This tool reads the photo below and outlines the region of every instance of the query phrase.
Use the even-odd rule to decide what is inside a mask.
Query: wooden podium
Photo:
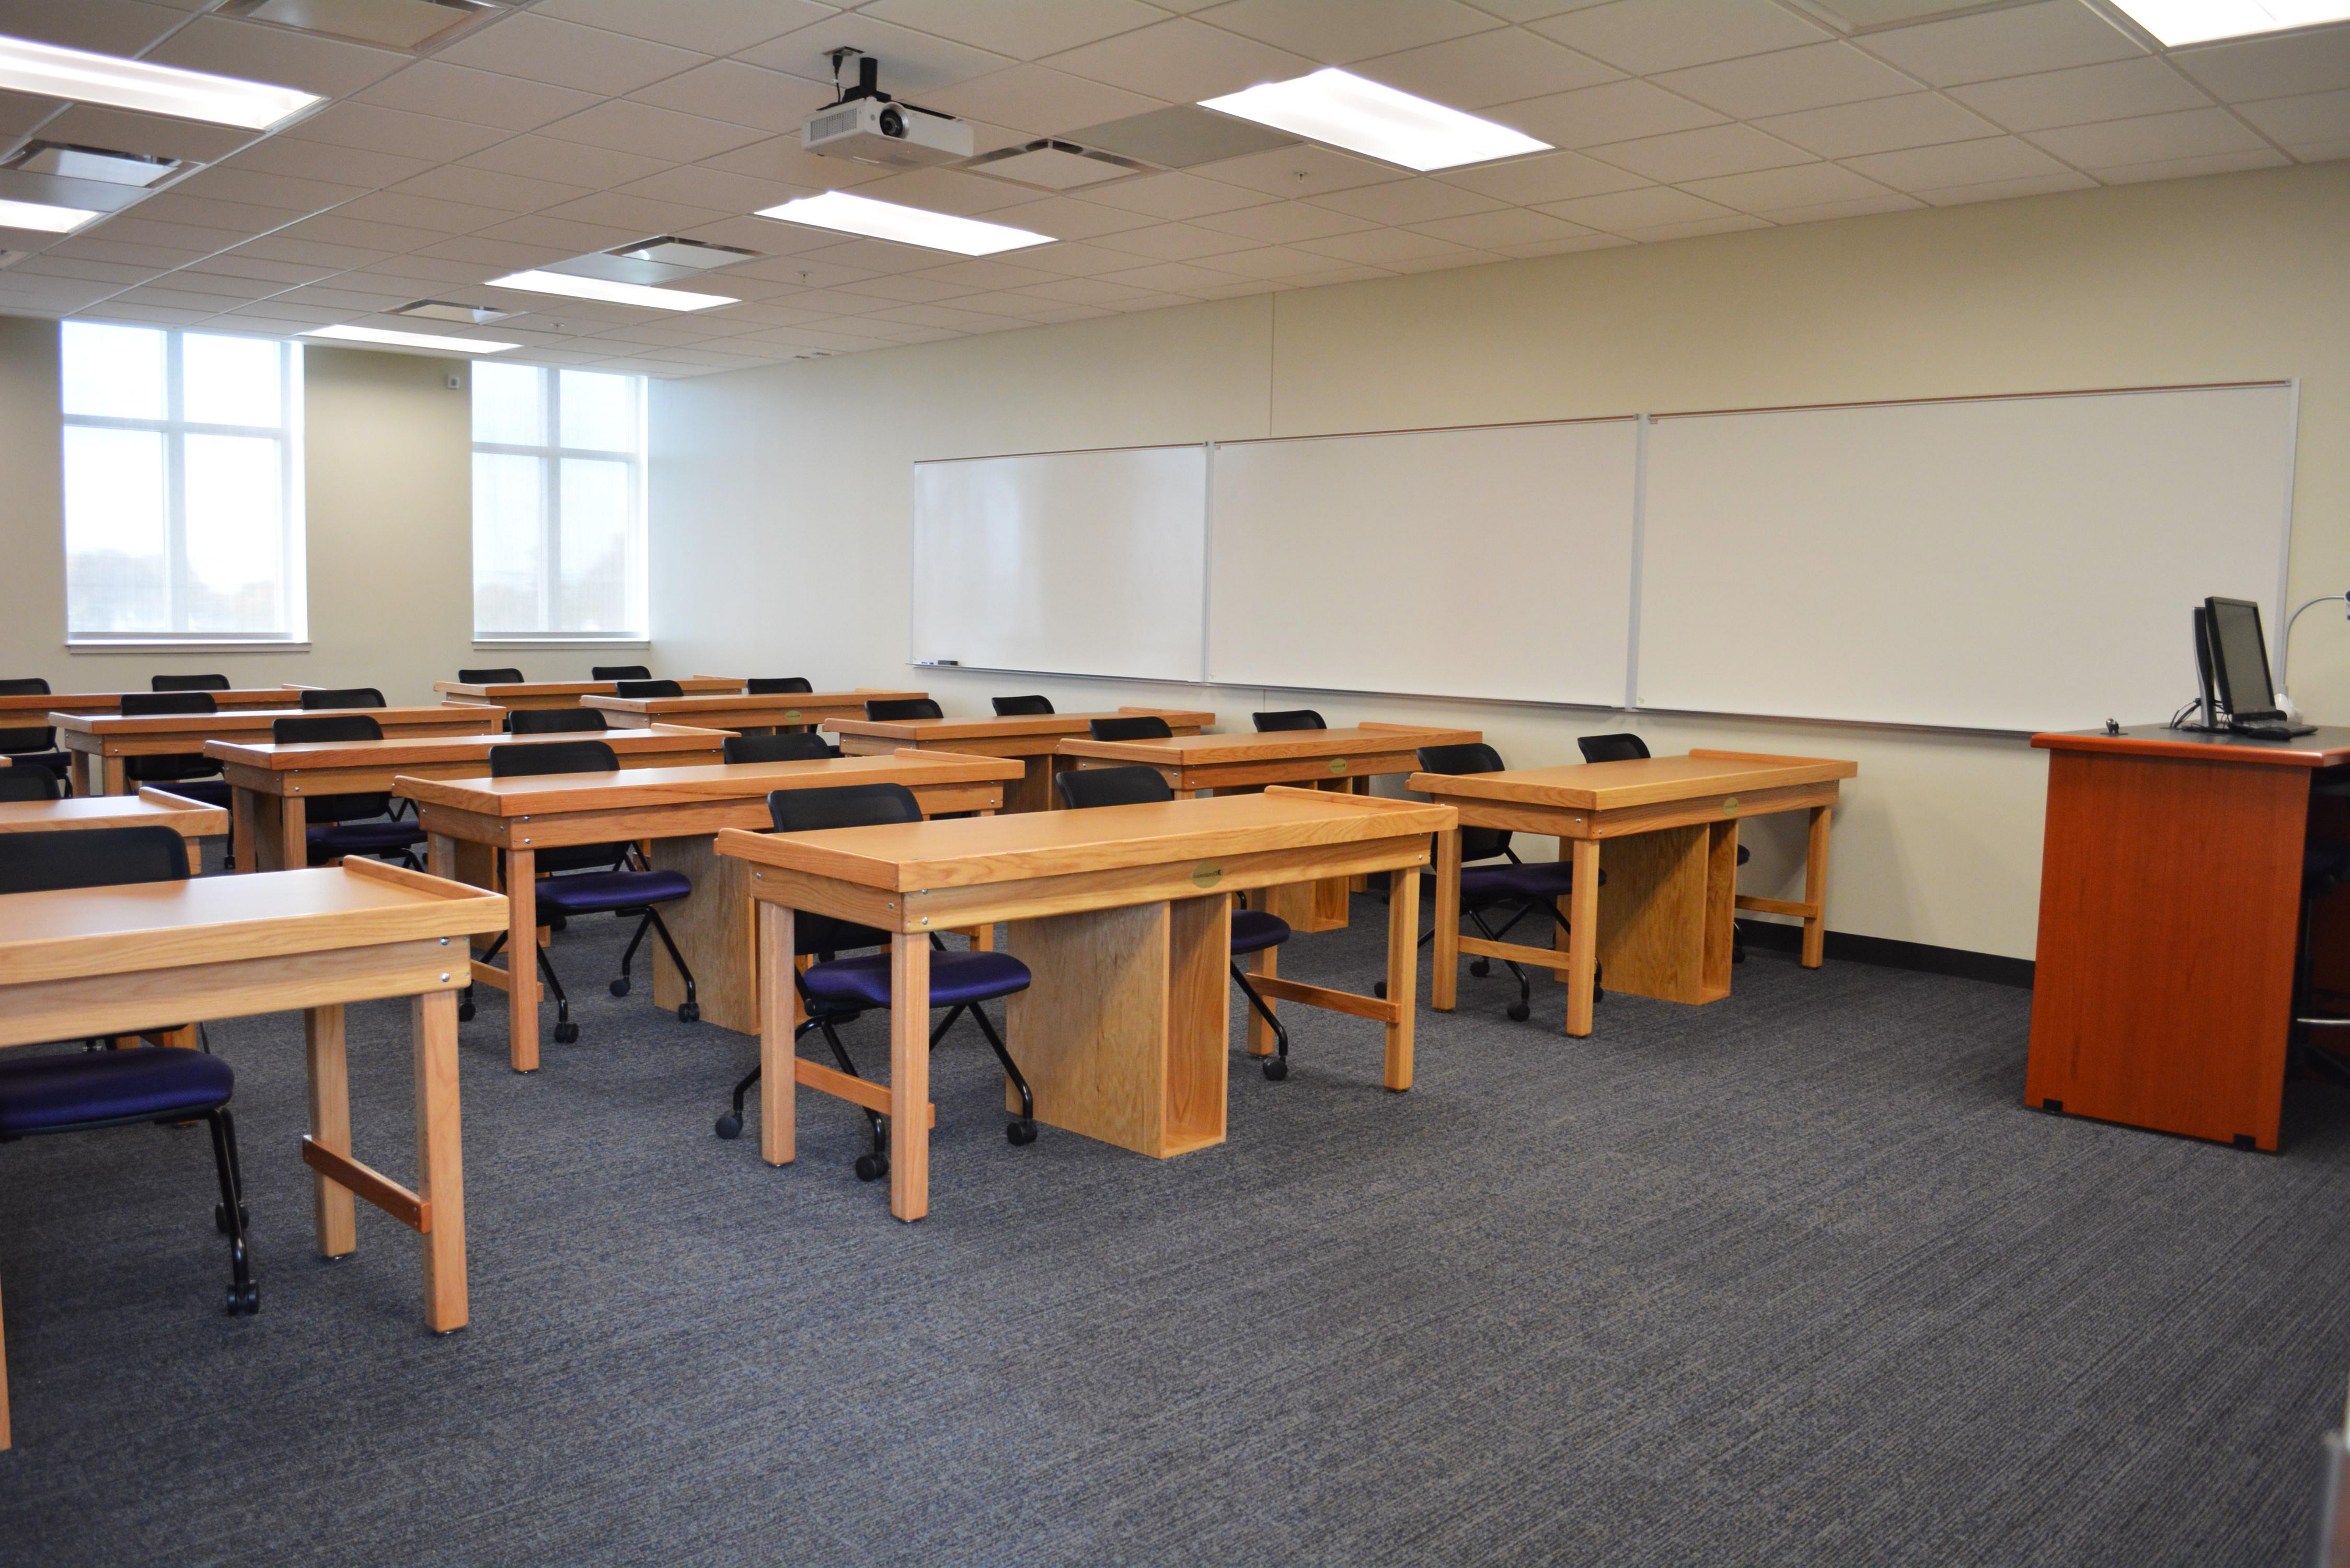
[[[2120,732],[2037,734],[2033,744],[2051,753],[2035,983],[2024,1101],[2032,1106],[2272,1151],[2276,1150],[2299,935],[2304,845],[2313,834],[2313,786],[2350,762],[2350,729],[2326,729],[2283,742],[2140,726]],[[2321,918],[2315,940],[2324,951],[2333,920]],[[2321,836],[2336,834],[2319,813]]]

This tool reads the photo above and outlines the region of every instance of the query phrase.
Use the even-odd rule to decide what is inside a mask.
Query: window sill
[[[471,645],[475,650],[504,649],[650,649],[650,639],[641,634],[605,638],[594,637],[548,637],[475,638]]]
[[[118,654],[151,652],[307,653],[313,649],[309,640],[223,640],[196,638],[184,639],[81,639],[69,640],[64,645],[68,654]]]

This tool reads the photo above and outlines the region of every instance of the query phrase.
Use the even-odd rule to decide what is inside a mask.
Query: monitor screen
[[[2252,601],[2214,597],[2206,600],[2211,649],[2220,699],[2234,720],[2275,715],[2280,712],[2272,685],[2258,607]]]

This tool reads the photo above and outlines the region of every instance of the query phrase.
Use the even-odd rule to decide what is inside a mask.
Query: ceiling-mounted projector
[[[812,153],[893,167],[918,167],[961,161],[972,156],[974,140],[969,127],[954,118],[897,100],[878,89],[878,60],[851,47],[831,50],[838,99],[811,116],[803,126],[803,149]],[[842,66],[852,58],[858,64],[858,80],[853,87],[838,88]]]

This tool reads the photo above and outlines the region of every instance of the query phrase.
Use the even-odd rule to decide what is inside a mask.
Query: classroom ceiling
[[[518,342],[515,358],[676,377],[1281,289],[1750,228],[2350,156],[2350,24],[2171,50],[2087,0],[1960,6],[1928,0],[874,0],[846,7],[784,0],[0,0],[0,34],[292,86],[331,100],[273,135],[0,91],[0,149],[37,138],[201,164],[68,237],[1,228],[0,311],[284,335],[338,323]],[[1426,176],[1304,141],[1232,154],[1199,134],[1207,111],[1131,126],[1134,118],[1331,64],[1531,133],[1559,151]],[[879,57],[882,88],[972,122],[981,157],[1045,138],[1142,149],[1170,167],[1055,191],[953,167],[899,173],[801,151],[799,124],[832,96],[827,50],[846,44]],[[742,301],[688,316],[484,287],[490,278],[672,234],[758,254],[689,285]],[[1022,227],[1060,242],[977,261],[749,215],[828,188]],[[518,313],[482,327],[387,314],[427,297]],[[371,47],[267,17],[427,35],[410,47]]]

